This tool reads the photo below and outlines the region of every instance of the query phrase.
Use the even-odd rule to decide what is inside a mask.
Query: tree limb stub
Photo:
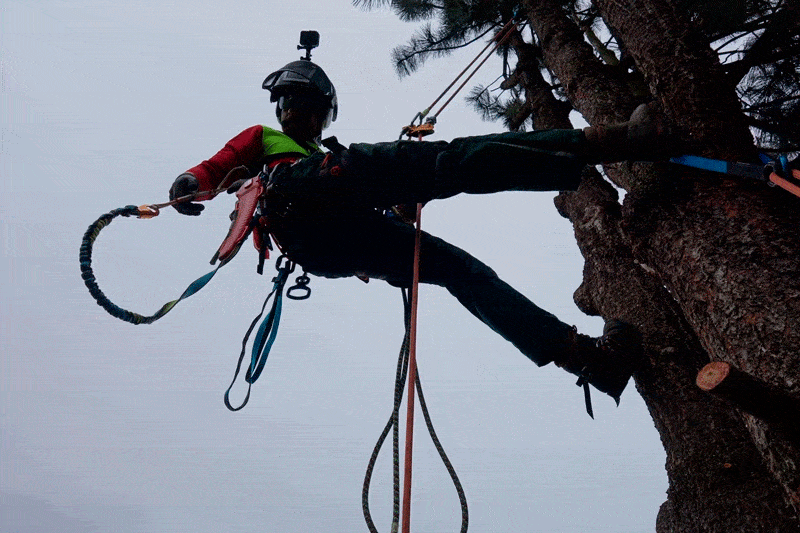
[[[743,411],[766,422],[773,428],[782,432],[796,443],[800,444],[800,400],[789,394],[748,374],[725,362],[717,361],[708,364],[697,374],[696,382],[698,387],[732,404]]]

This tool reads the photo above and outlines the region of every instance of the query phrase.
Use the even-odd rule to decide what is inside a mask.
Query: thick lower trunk
[[[625,219],[640,259],[659,273],[660,278],[669,289],[712,360],[729,362],[745,372],[790,394],[800,394],[800,359],[796,350],[800,341],[800,268],[800,219],[795,198],[782,191],[744,183],[718,183],[690,180],[675,188],[670,199],[631,196],[626,203]],[[800,448],[777,435],[761,422],[751,420],[752,436],[777,479],[782,482],[788,498],[796,504],[800,501]]]
[[[666,185],[656,194],[634,186],[627,201],[624,218],[639,259],[650,266],[672,293],[686,319],[713,360],[728,361],[753,376],[793,394],[800,392],[800,360],[796,347],[800,344],[800,263],[800,218],[795,197],[759,184],[687,171],[671,173],[672,185]],[[717,56],[668,0],[597,0],[597,4],[605,20],[615,27],[667,114],[683,127],[705,155],[730,160],[749,160],[754,154],[753,143],[732,84],[726,84]],[[746,418],[751,435],[774,476],[781,482],[787,499],[800,511],[800,450],[761,422]]]
[[[751,435],[738,413],[727,404],[700,390],[695,384],[695,376],[709,358],[674,299],[651,268],[635,259],[627,240],[625,224],[613,188],[596,176],[585,179],[578,192],[561,194],[556,200],[560,212],[572,220],[580,248],[585,257],[584,282],[576,293],[576,303],[588,313],[621,318],[637,325],[644,334],[648,362],[635,376],[636,384],[650,411],[667,453],[666,467],[670,483],[667,502],[662,506],[657,525],[657,532],[742,532],[795,531],[800,529],[795,512],[786,501],[785,492],[755,445]]]

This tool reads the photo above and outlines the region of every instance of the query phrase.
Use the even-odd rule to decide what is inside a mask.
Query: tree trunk
[[[666,468],[669,480],[668,500],[662,505],[656,528],[657,532],[737,532],[798,531],[796,513],[785,501],[785,493],[756,447],[750,433],[737,412],[725,403],[700,390],[694,383],[697,372],[708,360],[708,356],[674,299],[653,270],[636,259],[627,241],[625,222],[613,188],[598,176],[586,178],[576,193],[563,193],[555,200],[559,211],[573,222],[578,242],[585,259],[584,282],[576,292],[576,302],[586,313],[621,318],[637,325],[645,337],[647,364],[635,374],[637,389],[644,398],[667,453]]]
[[[756,379],[797,398],[800,393],[800,247],[800,199],[760,183],[720,177],[661,164],[619,164],[605,168],[610,178],[628,191],[621,206],[611,185],[590,172],[579,191],[558,196],[558,210],[573,222],[577,241],[586,261],[583,284],[575,293],[576,304],[587,313],[621,318],[638,326],[644,335],[648,362],[634,377],[667,450],[668,497],[659,514],[657,532],[800,531],[800,449],[780,431],[699,389],[694,382],[698,371],[711,360],[730,363]],[[733,87],[724,85],[716,55],[666,0],[595,0],[604,18],[615,28],[665,113],[684,129],[707,156],[739,161],[749,159],[755,150]],[[541,43],[545,63],[561,82],[571,103],[592,123],[620,122],[638,102],[617,68],[601,64],[557,0],[527,0],[526,14]]]

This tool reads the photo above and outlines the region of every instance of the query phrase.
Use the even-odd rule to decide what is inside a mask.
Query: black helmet
[[[308,60],[297,60],[268,75],[261,87],[271,92],[270,102],[278,102],[276,113],[280,119],[282,98],[291,95],[303,94],[319,98],[328,112],[322,128],[326,128],[336,118],[338,113],[338,105],[335,88],[325,72],[317,65]]]

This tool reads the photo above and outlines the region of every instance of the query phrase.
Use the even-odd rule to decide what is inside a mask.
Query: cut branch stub
[[[800,400],[789,394],[748,374],[725,362],[718,361],[707,364],[697,375],[696,382],[698,387],[732,404],[743,411],[765,422],[796,443],[800,443]]]
[[[724,362],[713,362],[706,365],[698,374],[696,380],[697,386],[707,392],[711,392],[725,380],[730,373],[731,365]]]

